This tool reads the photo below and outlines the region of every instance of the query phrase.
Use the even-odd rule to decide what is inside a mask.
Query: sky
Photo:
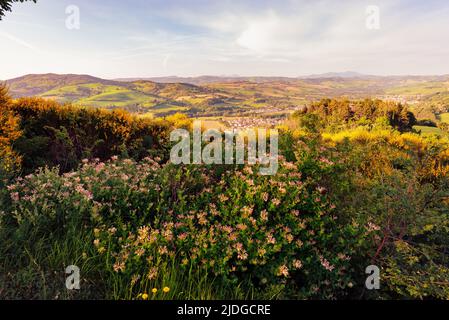
[[[32,73],[64,73],[87,74],[109,79],[127,77],[182,76],[216,75],[220,76],[283,76],[292,77],[330,72],[354,71],[367,74],[384,75],[430,75],[449,74],[449,1],[445,0],[276,0],[238,1],[222,0],[39,0],[35,3],[18,3],[13,5],[13,12],[8,12],[0,23],[0,79],[8,79]]]

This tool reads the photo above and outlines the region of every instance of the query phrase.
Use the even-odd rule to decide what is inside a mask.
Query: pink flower
[[[339,252],[338,257],[340,260],[349,261],[351,258],[348,256],[342,253],[340,253]]]
[[[367,230],[370,232],[375,231],[379,231],[380,229],[380,227],[375,224],[371,222],[368,222]]]
[[[153,280],[157,277],[158,273],[158,271],[156,267],[154,267],[150,269],[148,273],[148,276],[147,276],[149,280]]]
[[[268,212],[265,210],[263,210],[260,215],[260,216],[262,220],[263,221],[267,221],[268,219]]]
[[[242,250],[242,251],[238,253],[238,259],[241,260],[247,260],[248,256],[247,252],[244,250]]]
[[[324,195],[325,193],[326,195],[327,189],[324,187],[320,187],[322,186],[318,187],[317,188],[317,189],[319,193]]]
[[[295,169],[296,167],[294,163],[289,162],[285,162],[284,165],[285,168],[291,170],[291,169]]]
[[[161,255],[167,254],[168,252],[168,250],[166,246],[161,246],[158,251]]]
[[[15,192],[11,194],[11,199],[15,202],[19,201],[20,199],[19,193],[17,192]]]
[[[241,223],[237,225],[236,228],[241,231],[243,231],[247,229],[247,226],[243,224],[241,224]]]
[[[267,192],[265,192],[262,194],[262,198],[266,203],[268,201],[269,195]]]
[[[115,272],[124,271],[125,269],[125,263],[123,262],[116,262],[113,267],[113,268]]]
[[[280,276],[288,277],[289,275],[289,270],[287,266],[285,265],[283,265],[279,267],[278,274]]]
[[[178,235],[178,239],[182,241],[186,239],[187,237],[187,233],[182,233]]]
[[[318,257],[320,258],[321,265],[327,270],[331,272],[332,271],[333,271],[335,267],[332,265],[331,265],[329,261],[322,256]]]
[[[237,251],[242,251],[243,249],[243,244],[241,243],[237,243],[236,246]]]
[[[302,267],[302,262],[299,260],[295,259],[294,261],[293,259],[293,267],[296,269],[301,269]]]
[[[328,159],[324,157],[321,157],[319,160],[321,163],[329,165],[333,165],[334,163]]]
[[[272,234],[268,234],[267,237],[267,242],[270,244],[275,244],[276,242],[276,241]]]
[[[138,248],[137,250],[136,248],[136,252],[135,250],[136,255],[140,257],[141,256],[145,253],[145,249],[143,248]]]
[[[76,191],[81,194],[85,196],[88,200],[92,200],[93,198],[93,196],[91,192],[87,190],[86,191],[82,185],[77,185],[75,188]]]

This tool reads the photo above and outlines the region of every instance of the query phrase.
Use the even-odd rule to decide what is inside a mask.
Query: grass
[[[447,134],[440,129],[436,127],[422,126],[414,126],[413,129],[414,129],[421,132],[421,134],[426,135],[445,135]]]
[[[77,101],[77,103],[88,105],[94,105],[100,107],[107,107],[112,105],[114,106],[123,107],[133,105],[148,103],[150,101],[146,95],[134,92],[130,90],[125,89],[121,89],[114,92],[106,92],[96,95]]]
[[[447,91],[448,85],[444,82],[413,82],[403,85],[389,89],[385,92],[388,94],[401,95],[429,95]]]
[[[449,125],[449,113],[442,113],[444,114],[440,114],[439,117],[441,122],[448,123]]]
[[[217,278],[213,278],[207,269],[200,271],[192,264],[186,272],[180,272],[180,266],[179,261],[175,258],[160,267],[164,274],[156,281],[145,279],[139,281],[134,287],[124,280],[119,274],[112,274],[110,280],[114,291],[110,298],[115,300],[124,299],[128,300],[139,299],[139,294],[148,294],[151,300],[215,300],[224,298],[235,300],[251,300],[265,297],[266,294],[257,294],[252,290],[243,289],[243,283],[233,286],[225,285]],[[163,292],[163,288],[170,288],[169,292]],[[157,289],[157,293],[153,294],[151,289]],[[274,297],[276,293],[270,292],[271,296]]]
[[[0,263],[0,299],[57,299],[61,300],[74,299],[92,299],[133,300],[140,299],[138,294],[148,294],[150,300],[205,300],[230,299],[235,300],[274,299],[280,292],[271,292],[257,293],[253,290],[243,289],[243,283],[232,286],[221,283],[219,279],[211,277],[207,270],[200,271],[192,264],[186,272],[180,272],[179,260],[174,257],[166,263],[160,266],[161,274],[156,280],[141,278],[133,285],[120,273],[105,270],[105,256],[99,255],[93,248],[91,244],[94,238],[90,232],[81,231],[71,233],[59,239],[53,238],[42,238],[35,242],[30,247],[22,246],[23,250],[13,250],[16,254],[21,253],[20,257],[16,256],[8,258],[8,252],[0,252],[4,258]],[[65,286],[65,268],[70,265],[76,265],[82,270],[80,286],[81,290],[67,290]],[[7,243],[9,248],[15,245],[4,239],[2,249]],[[16,270],[13,274],[1,270]],[[162,292],[165,287],[170,288],[169,292]],[[157,293],[152,293],[153,288],[157,288]],[[103,287],[98,287],[98,283],[103,283]],[[106,293],[105,287],[112,289]],[[0,235],[6,235],[0,231]]]
[[[200,120],[203,126],[206,130],[210,129],[221,130],[225,130],[227,129],[226,125],[220,120],[212,118],[214,117],[209,118],[205,117],[207,118],[197,118],[194,120]]]
[[[64,237],[58,241],[43,237],[33,243],[32,247],[24,244],[19,244],[17,249],[9,251],[15,253],[15,257],[8,258],[8,252],[0,252],[0,256],[4,257],[0,263],[0,270],[15,270],[15,274],[0,272],[0,284],[1,282],[0,299],[94,299],[105,295],[104,289],[93,284],[105,276],[97,272],[101,257],[92,250],[91,237],[87,232],[76,232],[77,236],[70,236]],[[65,288],[65,268],[70,265],[77,265],[83,272],[81,276],[81,285],[84,290],[70,291]],[[10,249],[18,244],[13,244],[2,238],[3,245],[7,244]],[[86,255],[94,258],[85,258]]]

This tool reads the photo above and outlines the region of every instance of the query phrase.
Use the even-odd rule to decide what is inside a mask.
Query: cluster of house
[[[377,98],[386,101],[392,101],[397,103],[408,104],[415,104],[419,103],[422,98],[422,95],[418,94],[418,95],[411,96],[393,95],[385,95],[377,96]]]
[[[264,118],[258,117],[240,117],[242,118],[237,118],[224,120],[225,125],[230,128],[233,129],[243,130],[252,128],[269,127],[274,127],[281,124],[286,118],[272,118],[268,117]]]

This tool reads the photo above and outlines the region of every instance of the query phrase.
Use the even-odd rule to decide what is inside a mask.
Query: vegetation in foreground
[[[36,99],[10,101],[4,89],[0,95],[0,153],[1,157],[0,226],[0,298],[59,299],[189,299],[449,299],[448,247],[449,141],[443,137],[419,135],[413,131],[414,117],[405,107],[380,101],[348,102],[344,100],[325,100],[293,116],[281,129],[280,149],[282,154],[278,175],[269,177],[257,175],[258,169],[250,166],[176,166],[167,162],[167,133],[171,127],[188,126],[188,120],[182,117],[168,121],[135,120],[129,114],[63,107]],[[365,268],[372,263],[381,267],[381,289],[373,292],[365,289]],[[81,270],[81,291],[66,291],[64,270],[69,265],[77,265]],[[61,159],[70,160],[71,166],[63,166]],[[58,152],[49,152],[56,143]],[[40,162],[29,162],[37,156]],[[159,142],[148,145],[147,140]]]

